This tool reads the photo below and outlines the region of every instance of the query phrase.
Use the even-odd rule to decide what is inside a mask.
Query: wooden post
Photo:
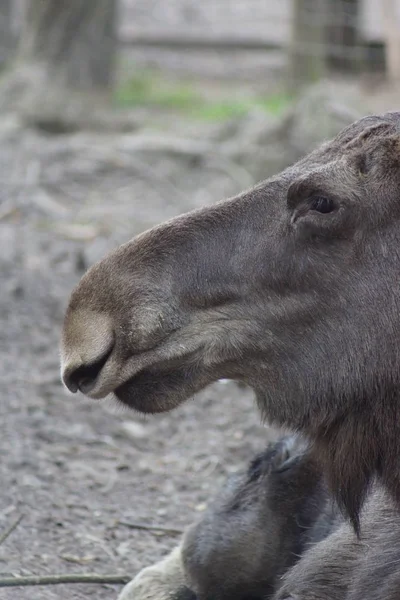
[[[290,92],[297,93],[306,85],[316,81],[326,75],[326,51],[325,38],[328,0],[293,0],[292,30],[289,54],[288,85]]]
[[[360,42],[359,25],[360,0],[328,0],[328,17],[327,36],[328,52],[327,52],[329,67],[342,73],[347,72],[356,72],[361,70],[364,62],[364,58]]]

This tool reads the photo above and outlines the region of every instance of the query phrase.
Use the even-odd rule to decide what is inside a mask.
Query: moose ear
[[[306,445],[303,439],[297,435],[292,435],[281,438],[276,442],[269,444],[266,450],[255,457],[249,465],[248,474],[249,481],[254,481],[264,474],[283,471],[290,467],[291,463],[297,460],[299,456],[303,454],[306,449]]]
[[[303,455],[306,450],[307,446],[304,440],[299,435],[292,435],[281,440],[277,443],[282,447],[277,452],[275,457],[273,459],[271,468],[272,472],[283,472],[291,468],[292,465],[298,461],[299,457]]]
[[[398,170],[400,167],[400,139],[398,135],[395,135],[391,135],[381,140],[379,144],[359,152],[355,157],[355,169],[359,177],[362,178],[370,173],[372,173],[376,170],[381,172],[382,168],[386,171],[391,168]]]

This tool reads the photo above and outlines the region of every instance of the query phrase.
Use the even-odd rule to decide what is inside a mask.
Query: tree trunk
[[[382,0],[383,17],[385,42],[386,66],[387,75],[391,83],[398,85],[400,84],[400,11],[396,0]]]
[[[293,93],[297,93],[306,85],[316,81],[326,74],[326,48],[325,39],[327,16],[327,0],[293,0],[292,31],[291,42],[289,52],[289,63],[288,84],[289,90]]]
[[[116,42],[115,38],[116,0],[29,0],[21,33],[16,60],[0,87],[0,108],[17,110],[23,118],[38,126],[61,131],[77,127],[93,117],[94,112],[109,106],[112,92]]]

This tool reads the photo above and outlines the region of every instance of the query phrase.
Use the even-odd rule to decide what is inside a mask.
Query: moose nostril
[[[100,373],[101,367],[98,362],[87,366],[83,365],[71,372],[64,375],[64,381],[69,390],[74,393],[78,391],[85,393],[89,392],[93,387],[99,373]]]
[[[64,375],[64,381],[69,390],[74,393],[78,391],[78,390],[85,394],[89,393],[92,390],[101,371],[108,359],[112,351],[112,347],[106,354],[96,361],[87,365],[82,365],[70,372]]]
[[[77,386],[79,390],[80,391],[85,394],[85,393],[89,393],[93,388],[94,387],[96,382],[97,376],[90,377],[86,376],[82,376],[84,377],[79,378],[77,382]]]

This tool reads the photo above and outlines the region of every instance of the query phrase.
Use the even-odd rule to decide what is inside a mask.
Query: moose
[[[120,402],[144,413],[169,411],[212,382],[224,377],[242,381],[253,388],[262,415],[272,424],[298,432],[310,444],[306,455],[318,465],[332,501],[344,518],[340,527],[306,550],[284,576],[282,585],[265,592],[277,598],[342,598],[346,592],[350,598],[400,598],[400,577],[397,573],[395,541],[400,535],[398,511],[400,500],[400,326],[400,286],[396,283],[400,265],[400,112],[362,118],[288,169],[238,196],[176,218],[154,228],[118,248],[89,269],[73,291],[66,312],[61,343],[62,380],[69,389],[97,400],[111,394]],[[319,573],[324,557],[323,593],[301,585]],[[374,571],[376,581],[384,577],[386,585],[363,587]],[[350,572],[348,585],[337,581]],[[390,567],[381,556],[390,556]],[[219,595],[207,590],[209,599]]]

